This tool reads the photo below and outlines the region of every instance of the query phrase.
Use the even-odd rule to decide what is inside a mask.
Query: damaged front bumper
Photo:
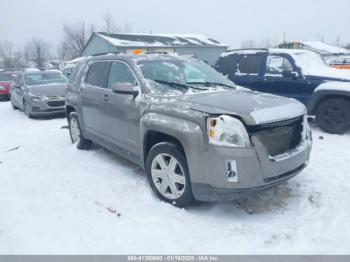
[[[189,166],[191,176],[192,188],[195,199],[202,201],[226,201],[235,200],[253,195],[259,192],[270,188],[280,184],[300,173],[307,165],[309,160],[312,144],[311,137],[304,140],[296,147],[282,154],[272,157],[268,153],[265,147],[254,135],[252,139],[254,146],[247,148],[236,148],[210,145],[207,151],[191,155],[190,163],[196,163]]]

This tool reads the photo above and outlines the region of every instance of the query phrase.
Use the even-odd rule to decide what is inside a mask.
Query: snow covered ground
[[[152,193],[140,168],[97,146],[88,151],[78,151],[70,142],[67,129],[60,129],[67,124],[65,118],[40,120],[29,120],[19,111],[13,111],[8,102],[0,102],[0,254],[7,254],[165,254],[189,253],[222,254],[350,254],[350,134],[341,136],[326,134],[313,127],[314,146],[310,165],[304,172],[284,185],[239,203],[202,203],[185,210],[160,202]]]

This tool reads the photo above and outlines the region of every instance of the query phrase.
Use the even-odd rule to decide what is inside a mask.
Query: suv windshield
[[[25,75],[25,83],[32,86],[35,85],[43,85],[52,84],[67,83],[67,81],[68,81],[66,77],[60,73],[37,73],[35,74],[31,74]]]
[[[205,63],[193,60],[189,61],[185,60],[167,60],[142,60],[138,62],[138,64],[144,76],[149,82],[152,88],[156,93],[165,94],[171,93],[172,94],[180,93],[182,94],[189,89],[198,91],[201,90],[208,90],[214,88],[235,88],[234,84],[221,74],[215,71],[215,70]]]

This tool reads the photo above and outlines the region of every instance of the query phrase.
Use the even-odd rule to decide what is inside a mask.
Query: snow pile
[[[88,151],[78,151],[69,141],[68,130],[60,128],[67,124],[65,119],[29,120],[21,112],[10,109],[10,103],[0,103],[0,164],[0,254],[7,254],[185,254],[350,254],[349,164],[350,152],[350,134],[341,136],[324,134],[314,127],[314,145],[310,164],[307,169],[287,183],[250,199],[235,203],[199,204],[187,209],[179,209],[159,201],[152,192],[141,169],[97,146]]]

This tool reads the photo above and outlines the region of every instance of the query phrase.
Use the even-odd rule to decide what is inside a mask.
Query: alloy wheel
[[[346,112],[345,112],[338,107],[337,106],[333,106],[333,107],[328,108],[324,111],[324,115],[327,123],[330,125],[338,126],[342,124],[346,117]]]
[[[74,143],[78,142],[80,138],[80,131],[78,123],[79,122],[75,119],[77,118],[72,117],[74,118],[71,118],[70,123],[70,131],[73,144]]]
[[[184,192],[186,184],[185,174],[183,169],[181,165],[178,160],[174,157],[170,155],[166,154],[159,154],[153,159],[151,167],[151,174],[153,182],[160,194],[169,199],[176,199],[182,196]]]

